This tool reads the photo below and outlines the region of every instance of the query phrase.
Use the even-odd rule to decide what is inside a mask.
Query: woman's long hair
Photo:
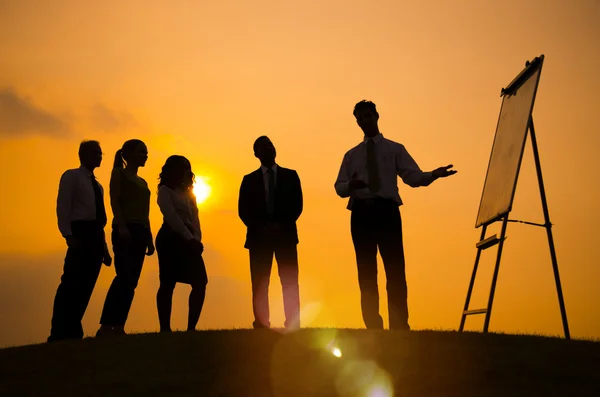
[[[171,155],[166,161],[162,168],[159,178],[158,188],[164,185],[173,190],[180,188],[192,195],[193,195],[193,187],[195,180],[195,176],[192,171],[190,162],[186,157],[179,155]]]
[[[129,161],[130,156],[134,151],[138,144],[144,144],[144,142],[138,139],[132,139],[127,141],[123,144],[122,148],[117,151],[115,155],[114,161],[113,168],[124,168],[126,162]]]

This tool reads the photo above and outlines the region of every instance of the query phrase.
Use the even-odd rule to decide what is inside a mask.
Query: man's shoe
[[[114,334],[112,327],[102,325],[98,330],[96,333],[96,337],[102,337],[113,336]]]
[[[114,328],[113,326],[113,331],[114,335],[118,335],[120,336],[127,335],[127,334],[124,330],[124,326],[115,326]]]

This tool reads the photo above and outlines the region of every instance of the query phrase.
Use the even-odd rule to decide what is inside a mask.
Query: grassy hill
[[[312,396],[369,397],[412,396],[417,397],[466,396],[600,396],[600,343],[532,336],[424,331],[403,332],[325,329],[307,329],[286,335],[268,330],[239,330],[139,334],[107,339],[92,339],[0,349],[0,396],[116,396],[242,396],[255,397]]]

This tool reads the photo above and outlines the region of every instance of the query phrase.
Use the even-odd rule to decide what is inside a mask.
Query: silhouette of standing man
[[[113,261],[108,251],[104,231],[107,220],[104,204],[103,189],[94,176],[93,170],[100,166],[103,154],[99,142],[90,140],[81,143],[79,148],[80,168],[65,170],[60,181],[57,202],[58,227],[68,246],[64,264],[64,269],[60,284],[57,290],[54,303],[51,331],[48,342],[66,339],[82,339],[84,334],[81,322],[86,310],[101,268],[102,262],[109,267]]]
[[[275,254],[283,292],[285,318],[285,328],[290,329],[300,328],[300,313],[297,252],[298,236],[296,222],[303,210],[303,199],[300,180],[296,171],[279,166],[275,163],[276,149],[268,137],[262,135],[254,142],[254,153],[261,163],[261,168],[243,177],[240,189],[238,208],[239,216],[248,229],[244,247],[249,250],[254,319],[253,328],[270,328],[268,292],[273,258]]]
[[[402,202],[398,192],[397,176],[401,177],[404,183],[412,187],[427,186],[437,179],[456,174],[451,165],[438,168],[431,172],[423,172],[403,145],[383,137],[379,130],[378,123],[379,115],[373,102],[363,100],[356,104],[353,113],[359,126],[364,132],[364,140],[345,154],[335,185],[336,192],[341,198],[350,197],[347,207],[351,212],[351,233],[356,256],[363,319],[367,329],[383,329],[383,321],[379,311],[379,297],[377,281],[377,253],[378,247],[382,258],[387,280],[389,323],[389,329],[409,330],[408,317],[407,292],[401,218],[399,208]]]

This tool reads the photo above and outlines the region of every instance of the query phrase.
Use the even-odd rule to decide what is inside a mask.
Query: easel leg
[[[470,301],[473,289],[477,271],[482,249],[478,249],[477,252],[474,267],[471,278],[467,293],[466,300],[463,311],[459,328],[459,332],[463,331],[467,315],[465,313],[469,308]],[[483,225],[481,235],[479,242],[483,240],[485,236],[487,225]]]
[[[502,250],[505,238],[508,221],[508,214],[504,216],[501,230],[501,234],[499,239],[499,243],[496,262],[492,280],[491,289],[488,302],[483,331],[485,333],[489,332],[488,331],[491,315],[494,296],[498,275]]]
[[[565,307],[559,273],[553,238],[551,227],[552,227],[549,217],[549,213],[542,176],[541,166],[534,127],[533,120],[534,119],[530,118],[529,126],[531,135],[532,145],[538,180],[541,198],[545,221],[545,227],[547,232],[550,252],[554,274],[562,320],[564,333],[566,339],[570,339],[570,335]]]

